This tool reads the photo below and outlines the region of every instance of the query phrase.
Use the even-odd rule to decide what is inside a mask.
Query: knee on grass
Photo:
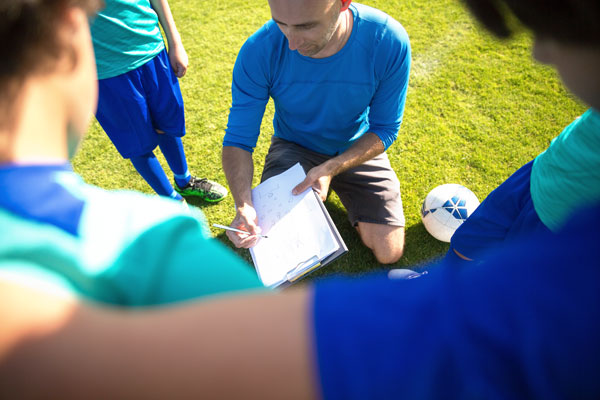
[[[404,247],[403,244],[400,248],[396,247],[392,248],[385,246],[375,246],[371,249],[378,262],[382,264],[392,264],[396,262],[401,258],[403,254]]]
[[[402,257],[404,249],[404,228],[384,225],[359,223],[357,230],[364,244],[371,249],[378,262],[382,264],[391,264],[396,262]]]

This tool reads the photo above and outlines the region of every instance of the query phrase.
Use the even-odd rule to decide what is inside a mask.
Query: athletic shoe
[[[213,181],[211,181],[205,178],[199,179],[193,176],[185,187],[179,187],[175,182],[174,189],[182,196],[196,196],[208,202],[216,202],[220,201],[227,196],[228,192],[226,188],[219,184]]]

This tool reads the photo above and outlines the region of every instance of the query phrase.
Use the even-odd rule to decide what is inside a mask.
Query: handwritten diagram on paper
[[[316,258],[321,259],[337,250],[338,245],[330,229],[326,218],[322,211],[318,200],[310,188],[300,195],[295,196],[291,194],[292,189],[305,178],[305,174],[301,165],[297,164],[283,173],[269,179],[257,186],[252,192],[252,198],[263,235],[268,235],[268,239],[261,239],[256,246],[250,249],[254,263],[263,282],[268,287],[287,279],[288,274],[293,274],[303,267],[304,263]]]

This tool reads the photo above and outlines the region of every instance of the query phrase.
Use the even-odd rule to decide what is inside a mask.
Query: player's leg
[[[190,174],[185,153],[181,139],[186,133],[185,125],[184,104],[178,80],[171,68],[166,50],[165,49],[152,60],[146,64],[147,72],[144,77],[147,97],[152,121],[158,136],[158,143],[162,152],[174,175],[175,184],[174,188],[180,195],[199,197],[206,201],[215,202],[222,200],[228,194],[227,189],[221,185],[205,178],[198,178]]]
[[[189,172],[181,138],[164,134],[159,134],[159,146],[173,173],[175,183],[174,188],[181,196],[194,196],[199,197],[208,202],[216,202],[220,201],[227,196],[228,192],[225,187],[213,181],[203,178],[198,178],[194,176]]]
[[[122,157],[130,160],[138,172],[155,191],[158,195],[180,199],[180,195],[175,192],[164,171],[152,151],[158,144],[158,137],[149,117],[149,111],[145,96],[143,79],[145,65],[135,70],[111,78],[99,80],[99,91],[98,106],[96,116],[98,121],[111,140]]]
[[[189,171],[187,162],[184,151],[182,142],[180,137],[176,137],[164,134],[162,131],[158,131],[159,146],[170,168],[174,175],[174,180],[177,186],[182,187],[186,186],[192,177]]]
[[[370,248],[378,261],[383,264],[391,264],[396,262],[402,257],[404,248],[404,227],[363,222],[358,222],[357,229],[362,240],[365,245]]]
[[[134,156],[130,158],[130,160],[137,171],[141,175],[157,194],[182,201],[182,197],[175,191],[154,153],[150,152],[140,156]]]
[[[348,212],[348,217],[350,221],[357,229],[364,244],[372,250],[377,260],[383,264],[390,264],[399,260],[403,254],[404,246],[404,230],[405,220],[402,207],[399,181],[389,162],[386,152],[364,163],[360,166],[342,173],[332,179],[331,187],[337,193]]]
[[[530,192],[530,179],[533,160],[518,170],[492,192],[485,199],[467,220],[456,230],[451,239],[450,248],[446,256],[445,262],[460,265],[465,265],[472,261],[480,261],[479,255],[504,242],[524,235],[548,230],[538,217],[534,207]]]

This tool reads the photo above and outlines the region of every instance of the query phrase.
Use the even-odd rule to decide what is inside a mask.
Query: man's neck
[[[351,9],[347,9],[340,14],[338,20],[338,25],[335,32],[326,47],[324,48],[318,53],[312,56],[312,58],[325,58],[333,55],[340,51],[346,44],[351,34],[353,27],[353,15]]]

